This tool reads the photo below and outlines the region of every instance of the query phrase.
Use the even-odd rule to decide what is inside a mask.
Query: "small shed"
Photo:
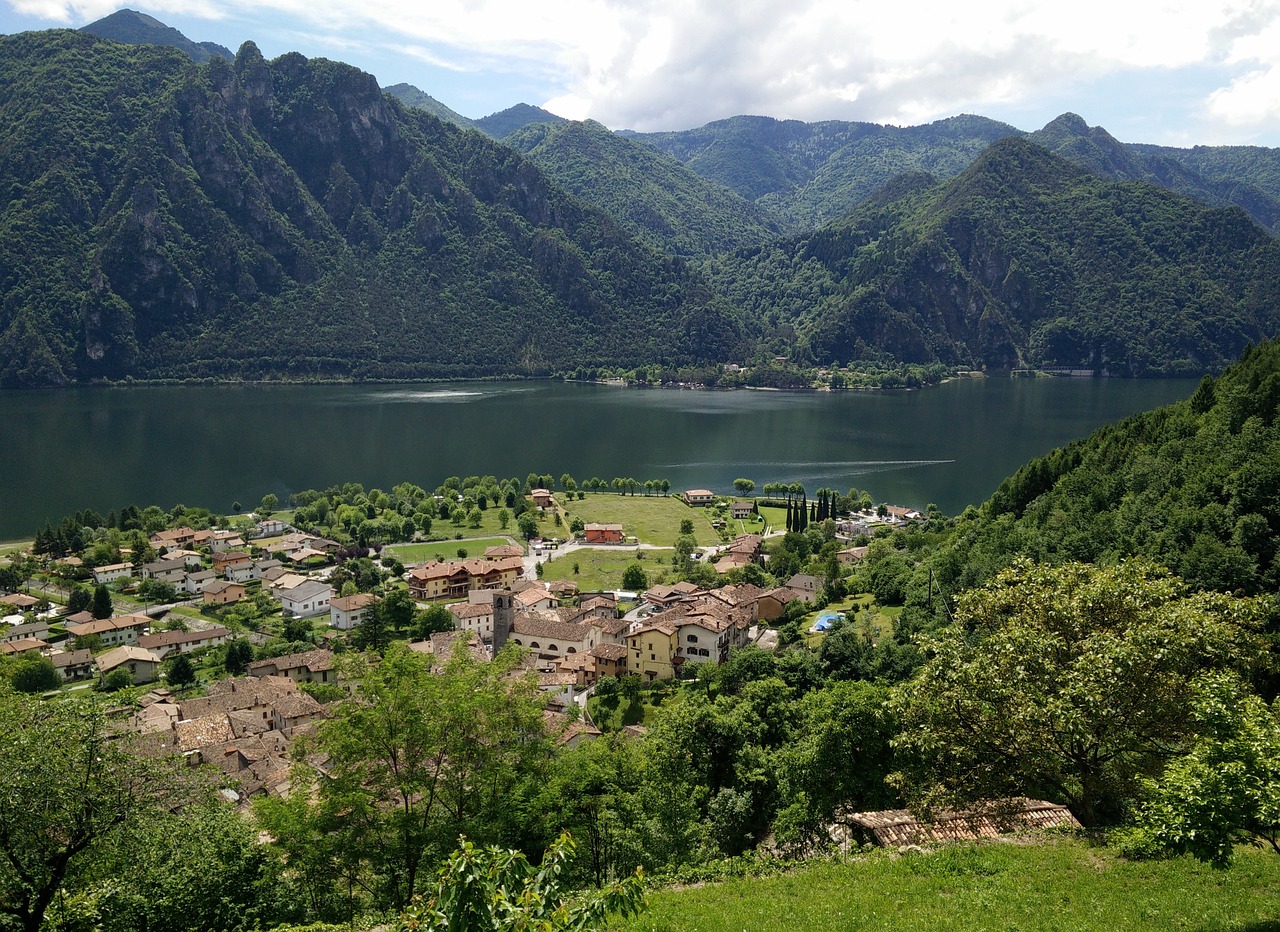
[[[1081,828],[1080,824],[1067,807],[1047,801],[1022,798],[1010,798],[977,805],[969,809],[936,811],[927,818],[905,809],[849,813],[837,816],[836,832],[842,827],[847,830],[849,843],[870,844],[889,847],[1000,837],[1035,830],[1054,828]]]

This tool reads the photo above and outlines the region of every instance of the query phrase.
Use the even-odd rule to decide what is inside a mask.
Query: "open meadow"
[[[588,493],[583,500],[563,501],[558,497],[568,521],[579,516],[585,523],[622,524],[625,535],[636,537],[640,542],[661,546],[672,546],[679,535],[681,522],[686,519],[693,520],[694,536],[700,546],[720,544],[720,535],[711,525],[706,509],[690,507],[677,498],[669,496],[628,496],[605,493]]]
[[[1280,901],[1275,894],[1280,859],[1268,850],[1240,848],[1233,866],[1222,871],[1185,857],[1163,861],[1128,861],[1107,847],[1095,847],[1082,840],[1063,838],[1032,844],[997,842],[953,845],[934,852],[903,854],[881,851],[843,863],[822,861],[779,876],[741,879],[652,892],[646,913],[610,928],[625,930],[691,930],[725,932],[747,929],[828,932],[855,930],[960,930],[993,929],[1044,930],[1232,930],[1254,932],[1280,929]]]
[[[606,548],[582,548],[548,561],[544,570],[544,578],[570,580],[577,583],[581,590],[588,591],[621,588],[623,573],[630,564],[637,561],[637,555],[651,583],[659,573],[668,572],[671,568],[672,549],[651,549],[639,550],[634,547]]]

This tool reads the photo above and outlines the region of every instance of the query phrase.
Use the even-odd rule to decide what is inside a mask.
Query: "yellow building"
[[[678,626],[669,621],[658,621],[646,625],[627,635],[628,656],[627,661],[627,672],[641,676],[647,681],[675,678],[683,659],[678,654]]]

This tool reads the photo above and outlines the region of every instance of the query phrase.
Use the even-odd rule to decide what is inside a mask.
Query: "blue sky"
[[[744,112],[804,120],[840,119],[914,125],[961,113],[979,113],[1032,131],[1067,110],[1131,143],[1280,145],[1280,0],[1077,0],[1069,4],[1039,0],[986,0],[982,5],[926,0],[896,4],[876,0],[625,0],[385,0],[359,5],[343,0],[136,0],[129,4],[199,40],[212,40],[233,49],[251,38],[268,58],[290,51],[345,61],[374,74],[383,86],[407,81],[466,116],[478,117],[524,101],[571,118],[592,118],[614,129],[684,129]],[[0,0],[0,32],[81,26],[119,8],[110,0]]]

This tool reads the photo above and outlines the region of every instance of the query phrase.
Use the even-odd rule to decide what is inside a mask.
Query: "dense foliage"
[[[915,128],[835,121],[808,123],[757,116],[737,116],[692,130],[628,135],[675,158],[701,176],[722,184],[777,215],[789,230],[810,230],[842,215],[895,176],[920,171],[947,177],[962,171],[992,142],[1019,131],[1008,125],[977,116],[958,116]]]
[[[610,214],[629,231],[660,252],[679,255],[704,255],[766,242],[779,234],[779,227],[767,213],[726,188],[702,178],[688,168],[628,138],[613,133],[598,123],[590,121],[530,125],[506,138],[505,142],[526,154],[554,182]]]
[[[544,373],[587,365],[683,364],[724,359],[737,340],[732,318],[683,265],[639,245],[607,217],[566,195],[511,149],[401,106],[380,92],[372,77],[341,64],[289,54],[269,64],[247,43],[232,65],[217,57],[200,67],[178,51],[151,46],[122,46],[80,33],[53,31],[0,38],[0,109],[9,142],[0,158],[0,385],[47,385],[100,376],[438,377]]]
[[[993,145],[963,174],[940,185],[925,177],[901,178],[844,218],[815,233],[717,260],[710,267],[713,281],[742,309],[755,337],[773,347],[821,363],[884,358],[975,367],[1064,366],[1121,375],[1197,373],[1224,366],[1248,344],[1272,336],[1280,323],[1280,245],[1236,209],[1212,209],[1147,185],[1103,182],[1029,142],[1010,137]]]

